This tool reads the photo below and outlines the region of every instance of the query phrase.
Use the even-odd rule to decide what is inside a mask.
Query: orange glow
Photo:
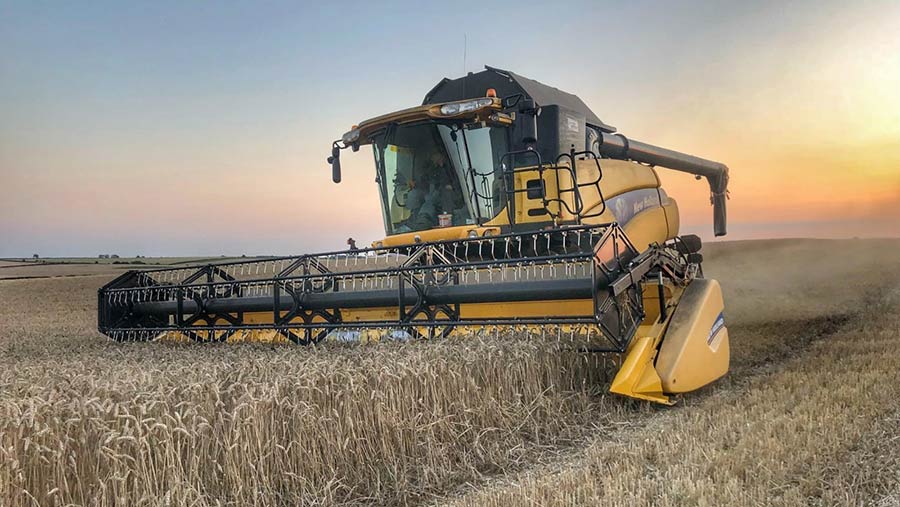
[[[822,3],[815,8],[796,3],[758,4],[720,2],[701,19],[674,3],[660,2],[644,7],[621,7],[622,18],[602,16],[603,6],[586,4],[584,18],[596,20],[595,30],[616,41],[602,62],[584,63],[582,41],[542,32],[545,16],[530,16],[516,34],[494,31],[489,18],[467,20],[474,50],[464,69],[455,68],[460,46],[435,33],[418,34],[411,45],[364,31],[308,31],[306,40],[285,24],[259,20],[260,36],[234,53],[221,51],[228,36],[202,38],[189,29],[170,38],[108,40],[99,15],[75,19],[27,15],[3,31],[10,40],[0,66],[16,79],[0,80],[0,256],[87,254],[114,251],[135,254],[295,253],[342,247],[348,235],[365,245],[384,236],[381,202],[370,147],[342,152],[343,183],[333,185],[325,158],[348,124],[419,104],[423,94],[442,78],[494,64],[578,96],[603,120],[633,139],[724,163],[731,169],[728,240],[789,234],[797,236],[900,235],[900,2]],[[707,184],[689,175],[659,168],[665,191],[679,203],[682,229],[712,240],[712,215]],[[339,73],[319,52],[355,37],[351,48],[372,46],[367,52],[353,51]],[[497,44],[518,49],[497,61]],[[82,44],[66,44],[74,32],[86,36]],[[142,22],[119,12],[122,24]],[[391,55],[391,67],[371,55]],[[423,47],[435,57],[422,60]]]

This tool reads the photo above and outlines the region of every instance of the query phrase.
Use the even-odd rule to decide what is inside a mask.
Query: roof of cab
[[[444,78],[426,94],[422,104],[441,103],[483,96],[488,88],[494,88],[500,98],[520,93],[532,99],[537,106],[557,105],[584,115],[587,123],[607,133],[615,132],[616,128],[605,123],[577,96],[506,70],[485,66],[485,70],[454,79]]]

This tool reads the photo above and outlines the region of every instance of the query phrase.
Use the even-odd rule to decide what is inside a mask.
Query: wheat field
[[[116,271],[82,273],[78,276],[0,280],[0,502],[1,506],[126,505],[480,505],[891,505],[900,495],[900,240],[776,240],[709,244],[704,249],[706,274],[722,281],[732,344],[732,371],[722,382],[684,397],[674,408],[660,408],[605,393],[614,365],[608,357],[577,353],[556,340],[512,335],[358,347],[334,345],[315,348],[253,345],[210,345],[109,342],[95,332],[96,292]]]

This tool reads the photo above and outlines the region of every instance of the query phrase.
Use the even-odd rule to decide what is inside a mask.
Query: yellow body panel
[[[663,206],[667,222],[667,228],[668,232],[667,236],[667,240],[676,238],[680,232],[680,215],[677,203],[674,199],[670,198],[665,202],[663,202]]]
[[[658,329],[664,325],[659,324],[648,330],[639,329],[638,334],[632,342],[628,353],[610,387],[610,392],[636,398],[664,404],[671,404],[670,400],[664,393],[660,378],[652,365],[657,353],[658,337],[662,332]]]
[[[674,200],[667,199],[661,203],[661,207],[653,207],[637,213],[621,227],[637,249],[643,251],[652,243],[662,243],[678,235],[679,214]],[[643,189],[658,189],[660,185],[658,176],[654,168],[631,162],[605,159],[600,161],[603,174],[600,186],[606,201],[630,192]],[[582,198],[585,203],[585,214],[598,213],[602,204],[595,188],[588,186],[581,189]],[[592,181],[586,178],[596,178],[596,164],[591,160],[579,160],[576,165],[580,181]],[[605,223],[619,221],[611,208],[607,208],[600,216],[589,219],[588,223]]]
[[[657,173],[653,168],[632,162],[610,159],[602,159],[600,163],[602,171],[602,177],[600,184],[604,199],[608,199],[630,191],[646,188],[658,188],[660,183]],[[579,181],[584,182],[594,181],[597,177],[596,163],[592,160],[577,160],[576,169]],[[601,205],[601,201],[595,188],[588,186],[581,189],[582,198],[585,203],[585,212],[589,213],[595,210]],[[606,211],[612,216],[611,210]]]
[[[387,236],[382,240],[373,243],[374,246],[379,246],[389,247],[414,244],[420,242],[432,242],[436,241],[465,239],[473,233],[479,236],[499,235],[501,231],[500,227],[487,225],[483,226],[465,225],[431,229]]]
[[[521,318],[538,317],[548,317],[592,316],[592,300],[576,300],[539,301],[459,304],[460,317],[464,319],[489,319],[503,317],[517,317]],[[342,321],[349,323],[362,321],[395,320],[399,319],[399,307],[394,307],[357,309],[351,308],[341,310]],[[273,312],[247,312],[242,315],[246,324],[269,324],[273,322]],[[292,321],[299,323],[303,320],[298,317]],[[205,322],[197,322],[199,326],[205,325]],[[325,322],[318,318],[313,321]]]
[[[592,300],[563,300],[561,301],[539,301],[471,304],[460,305],[460,316],[465,319],[507,317],[518,317],[522,318],[551,316],[555,317],[586,316],[592,315]]]
[[[600,163],[602,178],[599,184],[605,200],[636,190],[657,188],[661,185],[658,176],[653,168],[632,162],[604,158]],[[600,212],[603,200],[594,185],[584,185],[579,190],[583,204],[582,215],[589,215]],[[576,160],[576,172],[579,183],[595,181],[598,177],[597,164],[593,159]],[[548,170],[546,174],[554,176],[558,181],[554,188],[568,189],[573,187],[571,175],[567,168],[560,170]],[[586,223],[607,223],[617,221],[611,209],[607,209],[601,215],[587,219]],[[563,192],[562,199],[567,202],[570,209],[574,210],[575,206],[573,192]],[[561,220],[571,220],[575,218],[564,206],[561,210]],[[557,198],[558,194],[553,194],[548,191],[548,198]]]
[[[730,353],[728,335],[728,331],[724,324],[724,306],[720,287],[717,281],[705,279],[695,279],[689,285],[682,296],[678,306],[673,315],[657,358],[656,368],[666,392],[678,393],[691,391],[708,384],[724,375],[728,370]]]
[[[645,316],[628,348],[622,365],[611,383],[610,392],[664,404],[672,404],[665,392],[661,380],[654,366],[659,346],[665,334],[671,316],[671,312],[663,322],[659,321],[660,314],[659,289],[656,284],[644,284],[642,296]],[[666,283],[664,287],[664,296],[669,309],[676,304],[684,289]]]
[[[550,202],[545,208],[542,195],[537,191],[535,197],[529,197],[528,192],[515,192],[515,215],[514,220],[516,224],[536,223],[547,222],[551,219],[551,215],[560,215],[560,202]],[[554,171],[544,171],[543,176],[544,191],[549,199],[555,199],[559,194],[559,182]],[[538,170],[532,171],[522,171],[515,173],[515,190],[528,189],[528,183],[539,180]],[[504,209],[503,214],[507,214]]]
[[[623,231],[635,247],[640,251],[646,250],[648,246],[654,243],[663,243],[669,238],[666,214],[662,207],[649,209],[637,214],[628,222],[623,227]]]

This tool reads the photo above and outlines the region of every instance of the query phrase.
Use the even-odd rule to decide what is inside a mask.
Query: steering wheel
[[[393,200],[396,205],[400,207],[405,209],[407,208],[406,203],[406,198],[403,203],[400,202],[399,197],[400,193],[405,191],[404,195],[408,195],[411,190],[408,184],[404,187],[399,187],[395,186],[395,190]]]

